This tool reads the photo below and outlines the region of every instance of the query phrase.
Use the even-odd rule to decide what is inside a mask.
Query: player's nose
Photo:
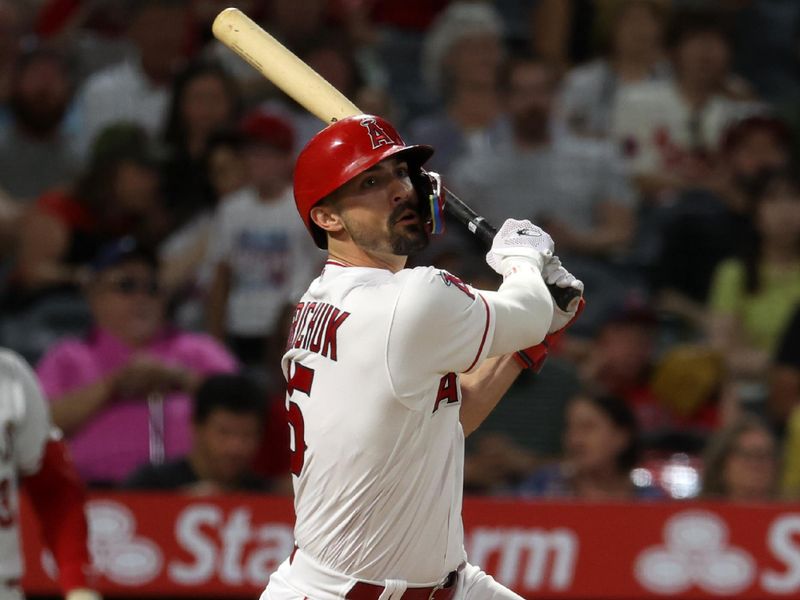
[[[402,177],[395,180],[391,187],[391,196],[393,204],[406,203],[411,202],[416,203],[417,199],[413,185],[408,177]]]

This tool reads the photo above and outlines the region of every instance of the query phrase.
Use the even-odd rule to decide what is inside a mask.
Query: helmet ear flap
[[[426,171],[420,168],[413,169],[409,176],[417,194],[420,203],[423,220],[431,234],[442,234],[445,229],[444,212],[445,194],[440,175],[432,171]]]

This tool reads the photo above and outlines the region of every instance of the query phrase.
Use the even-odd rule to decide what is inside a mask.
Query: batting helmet
[[[433,148],[425,145],[406,145],[394,127],[387,121],[377,116],[362,114],[341,119],[325,128],[309,141],[298,157],[294,173],[294,195],[298,211],[318,247],[327,249],[327,238],[324,231],[314,224],[310,216],[311,209],[319,202],[351,179],[380,162],[392,156],[401,155],[408,163],[413,181],[421,171],[421,167],[433,153]]]

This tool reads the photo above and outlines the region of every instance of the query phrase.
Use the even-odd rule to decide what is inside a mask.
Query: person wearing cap
[[[244,139],[243,158],[248,174],[249,186],[221,199],[215,220],[216,228],[212,236],[209,256],[214,272],[210,288],[207,314],[209,331],[216,337],[227,342],[241,360],[247,364],[261,367],[265,352],[286,304],[295,300],[322,264],[322,256],[314,247],[296,218],[291,189],[294,133],[289,124],[281,118],[260,109],[245,115],[240,127]]]
[[[68,338],[58,343],[47,352],[38,364],[37,373],[51,406],[54,423],[64,431],[78,471],[85,481],[95,484],[116,484],[129,475],[132,470],[148,462],[158,463],[189,451],[191,434],[191,394],[209,373],[235,371],[237,363],[225,347],[207,335],[184,332],[171,326],[165,319],[165,301],[160,289],[158,261],[151,252],[132,238],[123,238],[103,247],[90,265],[84,291],[94,319],[95,328],[83,338]]]

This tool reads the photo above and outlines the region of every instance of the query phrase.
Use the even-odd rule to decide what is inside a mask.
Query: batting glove
[[[506,277],[513,267],[514,263],[525,262],[533,265],[541,271],[547,258],[553,256],[554,246],[552,238],[543,230],[527,220],[507,219],[494,238],[491,249],[486,256],[487,263],[495,272]]]
[[[583,297],[584,286],[583,282],[577,279],[562,266],[560,259],[556,256],[550,256],[545,259],[542,271],[542,276],[546,284],[562,288],[573,288],[580,294],[573,298],[565,310],[563,310],[554,304],[554,313],[548,333],[552,334],[563,329],[574,320],[578,313],[583,307]]]
[[[100,594],[95,591],[89,589],[83,588],[70,590],[65,596],[65,600],[102,600]]]

